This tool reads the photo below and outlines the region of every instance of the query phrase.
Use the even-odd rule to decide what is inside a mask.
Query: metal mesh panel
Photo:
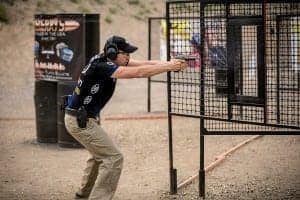
[[[227,104],[228,82],[227,71],[228,73],[227,64],[227,59],[226,36],[226,5],[222,4],[212,5],[214,4],[208,4],[204,9],[204,15],[203,22],[204,20],[205,38],[205,48],[204,61],[203,71],[204,75],[204,96],[205,100],[204,103],[205,107],[204,108],[206,116],[214,117],[227,118],[228,114],[227,110],[228,108]]]
[[[199,52],[200,48],[200,11],[199,2],[187,2],[189,3],[174,4],[170,4],[169,15],[169,32],[169,49],[171,58],[182,58],[187,60],[189,67],[184,72],[171,72],[171,83],[172,84],[170,93],[171,103],[171,112],[184,114],[192,116],[200,116],[200,56]]]
[[[300,93],[297,75],[299,78],[299,68],[300,64],[299,59],[300,57],[299,47],[296,42],[300,40],[300,28],[299,30],[300,22],[299,18],[300,16],[300,3],[271,3],[266,5],[266,15],[265,20],[266,26],[265,30],[266,38],[266,72],[267,80],[266,78],[267,94],[267,109],[268,123],[275,124],[291,125],[292,126],[300,127]],[[289,16],[296,16],[294,17],[287,17]]]
[[[249,22],[258,16],[262,16],[262,4],[209,4],[204,7],[204,23],[207,40],[205,41],[210,53],[205,57],[204,74],[205,78],[204,82],[205,88],[205,116],[241,121],[257,123],[264,123],[264,106],[257,107],[252,105],[248,105],[244,102],[239,100],[239,104],[231,104],[231,100],[227,94],[248,98],[258,98],[258,92],[259,86],[258,81],[258,74],[259,72],[257,59],[258,59],[257,45],[258,39],[258,26]],[[269,128],[254,125],[239,123],[227,122],[212,120],[205,120],[205,127],[210,131],[263,131]],[[229,81],[233,81],[230,86],[232,91],[228,91]],[[222,63],[215,61],[216,57],[222,59]],[[229,72],[233,75],[228,78],[228,70],[233,70]],[[243,16],[242,21],[239,21],[239,16]],[[206,87],[215,88],[207,91]],[[231,58],[227,59],[228,54]],[[231,63],[227,62],[232,59]],[[207,71],[210,71],[209,76]],[[226,51],[230,49],[229,53]]]
[[[293,124],[296,126],[300,124],[299,109],[300,111],[300,96],[299,77],[300,67],[299,56],[300,54],[299,49],[300,31],[299,27],[300,23],[300,16],[281,16],[277,18],[278,27],[277,29],[278,39],[277,44],[278,51],[277,49],[278,56],[277,71],[278,75],[277,76],[278,80],[277,81],[278,85],[277,90],[278,101],[277,112],[279,115],[277,117],[277,122],[283,124]]]
[[[209,1],[201,2],[192,1],[168,3],[169,53],[170,58],[179,57],[188,60],[189,66],[184,72],[170,72],[170,110],[171,114],[181,115],[191,117],[205,117],[205,128],[210,132],[243,131],[290,131],[294,129],[299,131],[300,123],[300,46],[300,3],[274,3],[270,1],[264,4],[257,1],[253,3],[227,3],[223,1]],[[203,87],[204,94],[200,95],[201,87]],[[197,36],[202,43],[196,43]],[[201,61],[200,50],[203,56]]]

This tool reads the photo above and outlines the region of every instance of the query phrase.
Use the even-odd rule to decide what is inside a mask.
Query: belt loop
[[[98,116],[96,116],[95,119],[96,120],[98,125],[101,125],[100,117]]]

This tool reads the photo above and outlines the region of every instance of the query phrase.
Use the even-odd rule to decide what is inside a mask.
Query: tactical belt
[[[75,116],[76,117],[78,112],[77,111],[77,110],[69,108],[65,108],[65,113],[71,115],[71,116]]]
[[[78,110],[66,107],[65,109],[65,113],[75,117],[78,117]],[[92,118],[98,121],[97,122],[99,125],[100,123],[100,118],[97,114],[97,116],[89,114],[87,116],[88,118]]]

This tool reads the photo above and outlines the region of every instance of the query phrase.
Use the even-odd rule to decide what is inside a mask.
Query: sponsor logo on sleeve
[[[92,96],[86,96],[84,99],[83,103],[86,105],[89,104],[92,100]]]
[[[92,94],[96,94],[99,90],[99,84],[96,84],[92,86],[90,92]]]

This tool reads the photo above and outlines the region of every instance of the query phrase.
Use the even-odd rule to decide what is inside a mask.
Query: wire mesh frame
[[[299,39],[300,35],[299,28],[295,31],[291,31],[291,27],[285,24],[286,29],[278,23],[274,24],[275,18],[280,18],[280,16],[294,16],[293,23],[299,26],[299,4],[286,2],[284,3],[277,1],[273,5],[271,2],[264,4],[258,1],[246,4],[230,3],[225,4],[221,1],[215,1],[217,4],[211,4],[208,0],[206,5],[202,3],[203,16],[202,20],[204,21],[202,28],[204,33],[212,31],[214,27],[205,21],[213,20],[215,23],[226,22],[217,30],[222,32],[216,37],[226,36],[227,58],[227,77],[228,89],[226,98],[222,98],[206,97],[213,94],[206,89],[210,83],[207,83],[209,67],[210,57],[204,57],[203,71],[205,78],[203,86],[205,87],[203,108],[206,130],[204,134],[253,134],[258,133],[267,135],[280,134],[299,134],[300,124],[300,97],[299,82],[295,77],[299,72],[299,68],[293,76],[290,65],[299,65],[299,61],[293,61],[296,57],[300,57],[300,52],[295,53],[291,56],[287,56],[290,46],[286,45],[281,49],[280,46],[282,39],[285,43],[292,44]],[[257,48],[256,53],[257,59],[246,55],[252,49],[248,46],[254,45]],[[297,37],[291,40],[290,36],[280,37],[280,32],[291,32]],[[256,95],[248,96],[243,94],[243,90],[248,89],[251,93],[255,87]],[[233,27],[242,29],[232,37],[229,32]],[[253,20],[263,20],[260,26],[253,26]],[[234,103],[232,96],[239,96],[239,100]],[[217,119],[213,114],[223,115],[222,119]],[[231,21],[235,22],[237,26],[230,26]],[[260,60],[263,69],[258,68]],[[250,77],[251,71],[257,75]],[[236,86],[236,78],[240,84]],[[277,63],[272,63],[277,57]],[[210,6],[214,6],[212,10],[209,10]],[[259,59],[260,54],[265,56]],[[286,63],[278,61],[279,58]],[[273,52],[277,48],[277,54]],[[275,74],[277,75],[277,83],[276,81]],[[259,49],[264,49],[260,53]],[[283,79],[279,74],[283,74]],[[285,86],[283,90],[281,84]],[[243,24],[240,20],[244,20]],[[294,86],[298,84],[298,88]],[[235,60],[238,60],[236,65]]]
[[[292,1],[263,1],[255,0],[251,2],[247,1],[208,1],[201,1],[168,1],[166,5],[167,23],[167,50],[168,60],[172,57],[171,53],[173,36],[171,31],[174,20],[190,19],[195,17],[200,19],[201,40],[200,47],[201,70],[195,73],[198,78],[198,82],[187,82],[197,80],[189,77],[188,73],[182,72],[176,73],[168,72],[168,108],[169,142],[170,172],[170,190],[172,195],[177,192],[177,172],[173,165],[172,118],[175,115],[186,117],[200,118],[200,158],[199,181],[199,196],[205,196],[204,145],[204,136],[212,134],[229,135],[245,135],[260,134],[265,135],[292,134],[299,135],[299,90],[300,86],[299,75],[299,66],[300,62],[296,60],[300,53],[294,43],[299,43],[299,29],[291,31],[291,28],[280,29],[280,22],[287,27],[293,24],[299,27],[299,3]],[[233,50],[238,53],[231,55],[227,52],[228,46],[228,35],[227,31],[230,19],[235,27],[235,33],[238,38]],[[215,31],[225,31],[215,35],[214,41],[220,48],[208,49],[207,33],[212,30],[209,26],[216,27]],[[253,24],[239,23],[239,18],[250,18],[252,17],[264,20]],[[212,89],[206,86],[219,86],[213,89],[222,99],[207,98],[207,94],[212,94]],[[226,113],[223,117],[219,117],[220,113],[214,111],[214,107],[231,110],[231,114]],[[230,73],[227,66],[228,55],[232,56],[233,68]],[[196,99],[190,98],[189,93],[191,85],[198,89],[192,93],[198,95]],[[195,109],[182,106],[183,102],[192,102],[194,100],[194,106],[201,109]],[[251,113],[260,113],[259,117],[247,118]],[[247,80],[253,84],[244,87],[243,80]],[[253,49],[241,47],[242,43],[248,44]],[[218,71],[214,69],[207,67],[213,62]],[[225,106],[214,106],[223,100]],[[284,109],[283,122],[279,111]],[[295,68],[297,73],[291,73],[291,65]],[[241,35],[247,35],[246,40],[241,39]],[[286,98],[291,99],[287,103],[282,103]],[[262,62],[262,68],[259,68],[257,62]],[[259,47],[262,51],[257,50],[262,41],[264,45]],[[251,70],[255,75],[250,78]],[[255,101],[255,106],[250,102]],[[254,59],[250,55],[254,53]],[[243,59],[246,54],[245,63]],[[230,95],[236,97],[231,99]],[[278,59],[285,56],[285,59]],[[188,81],[183,77],[188,77]],[[228,80],[229,76],[233,80]],[[211,106],[207,103],[211,101]],[[241,120],[241,116],[246,118]],[[178,91],[173,89],[177,87]],[[212,55],[216,55],[215,59]],[[262,58],[257,58],[262,55]]]
[[[189,60],[190,67],[185,72],[170,72],[170,88],[168,95],[170,99],[170,114],[188,117],[205,118],[206,134],[241,134],[250,130],[264,134],[299,134],[300,126],[300,107],[299,86],[295,87],[299,78],[299,70],[285,70],[291,68],[290,65],[299,65],[298,61],[288,61],[280,66],[280,71],[276,72],[276,64],[273,60],[280,57],[273,51],[280,49],[276,45],[273,30],[276,26],[273,22],[276,15],[284,16],[288,14],[299,15],[297,4],[293,2],[294,9],[286,9],[287,3],[266,4],[266,8],[263,9],[262,1],[256,1],[248,4],[228,3],[221,1],[207,1],[202,3],[203,15],[200,21],[200,1],[178,1],[170,3],[171,5],[167,23],[169,31],[168,48],[168,58],[174,57],[174,46],[181,50],[175,52]],[[196,61],[191,61],[191,44],[179,43],[176,37],[185,32],[190,35],[201,35],[202,43],[198,45],[201,62],[201,70],[196,71]],[[285,39],[285,43],[299,40],[299,30],[293,32],[286,29],[290,32],[288,37],[296,37],[292,39]],[[300,55],[298,50],[292,57],[283,52],[281,57],[286,56],[285,60],[296,60]],[[277,74],[281,74],[281,81],[276,83]],[[299,24],[299,17],[294,17],[295,25]],[[293,81],[287,79],[287,75],[291,76],[294,71]],[[282,43],[282,52],[288,47]],[[174,31],[174,26],[182,28]],[[285,87],[278,87],[281,83]],[[204,29],[202,34],[200,29]],[[203,89],[203,94],[199,91]],[[231,34],[235,33],[234,38]],[[193,40],[189,37],[188,41]],[[300,47],[295,46],[296,50]],[[234,30],[230,32],[233,26]]]
[[[164,44],[161,43],[165,42],[166,44],[165,32],[164,28],[166,28],[165,23],[163,24],[166,20],[166,18],[164,17],[149,17],[148,20],[148,60],[157,59],[161,60],[164,57],[167,52],[163,52],[167,50],[163,48]],[[167,76],[164,74],[160,75],[162,74],[151,77],[150,76],[147,80],[147,111],[151,113],[151,104],[152,94],[151,96],[152,83],[167,83]]]

